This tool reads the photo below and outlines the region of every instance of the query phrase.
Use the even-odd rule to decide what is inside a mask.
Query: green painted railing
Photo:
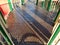
[[[43,1],[42,0],[41,4],[43,8],[44,6],[45,5]]]
[[[13,9],[12,5],[11,0],[8,0],[8,4],[9,4],[10,11],[14,10]]]
[[[38,5],[38,0],[36,0],[36,5]]]
[[[50,10],[52,0],[49,0],[48,3],[47,11],[48,10],[49,12],[49,8]]]
[[[8,33],[3,25],[1,21],[1,18],[0,20],[0,32],[3,37],[6,41],[8,45],[14,45],[11,39],[8,34]]]
[[[0,11],[0,15],[4,21],[5,25],[6,23],[6,21],[3,16],[1,12]]]
[[[47,45],[51,45],[52,44],[59,33],[60,31],[60,20],[58,20],[58,21],[55,25],[53,29],[54,29],[54,31]],[[55,16],[54,22],[55,22],[60,14],[60,8],[59,10],[56,17]]]
[[[57,23],[59,24],[55,27],[57,27],[54,31],[47,45],[51,45],[59,33],[60,31],[60,23]]]
[[[60,14],[60,8],[54,20],[54,22],[55,22]]]
[[[3,37],[7,43],[9,45],[14,45],[14,44],[9,35],[6,29],[7,25],[6,26],[6,21],[3,16],[1,11],[0,14],[0,32]],[[10,11],[14,10],[13,9],[12,5],[11,0],[8,0],[8,4],[9,4]]]
[[[24,0],[21,0],[21,4],[23,5],[24,4]]]
[[[57,12],[57,11],[59,8],[59,1],[57,1],[49,0],[48,2],[47,11],[50,11]]]
[[[6,30],[7,24],[6,26],[6,21],[3,16],[1,12],[0,13],[0,32],[3,37],[6,41],[8,45],[14,45],[9,35],[8,36],[8,32]]]
[[[6,23],[6,21],[3,16],[1,12],[0,13],[0,19],[3,24],[5,28],[9,28],[8,27]]]

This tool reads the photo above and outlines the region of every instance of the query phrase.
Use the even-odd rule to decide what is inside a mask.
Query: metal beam
[[[48,3],[47,11],[48,10],[49,11],[51,4],[52,0],[49,0]]]

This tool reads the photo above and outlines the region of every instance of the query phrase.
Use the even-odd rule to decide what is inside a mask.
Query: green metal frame
[[[4,21],[1,15],[0,14],[0,19],[1,21],[5,27],[6,29],[7,27],[7,25]]]
[[[8,45],[13,45],[13,43],[6,30],[0,20],[0,32],[2,36],[3,36],[6,41]]]
[[[45,8],[45,1],[42,1],[42,7]]]
[[[50,10],[52,0],[49,0],[48,3],[47,11],[48,10],[49,12],[49,8]]]
[[[6,20],[5,20],[1,11],[0,10],[0,15],[4,21],[5,25],[6,24]]]
[[[48,4],[48,0],[45,0],[45,5],[44,3],[45,9],[47,9]]]
[[[6,22],[6,21],[3,16],[1,12],[0,13],[0,32],[8,44],[9,45],[13,45],[13,43],[9,36],[8,35],[8,34],[5,28],[7,27]]]
[[[60,22],[58,26],[57,24],[58,27],[57,28],[51,37],[47,45],[51,45],[54,40],[59,33],[60,31]]]
[[[0,13],[0,19],[3,24],[5,28],[9,28],[8,27],[6,23],[6,21],[3,16],[1,12]]]
[[[54,20],[54,22],[55,22],[60,14],[60,8]]]
[[[38,0],[36,0],[36,5],[38,5]]]
[[[8,34],[8,33],[5,28],[6,27],[5,24],[6,26],[6,21],[3,16],[1,11],[0,14],[0,32],[3,37],[6,41],[8,45],[14,45],[14,44],[11,39],[9,35]],[[11,2],[11,0],[8,0],[9,8],[10,6],[10,11],[12,11],[13,10]]]
[[[23,5],[24,4],[24,0],[21,0],[21,4]]]
[[[10,11],[14,10],[13,9],[11,2],[11,0],[8,0],[8,4],[9,4]]]

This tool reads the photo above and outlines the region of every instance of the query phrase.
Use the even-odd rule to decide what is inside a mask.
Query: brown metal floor
[[[7,21],[8,29],[7,31],[9,32],[11,36],[13,41],[16,45],[20,45],[21,42],[38,42],[43,45],[43,43],[47,43],[51,35],[51,33],[53,26],[52,19],[47,15],[51,15],[50,14],[40,7],[35,5],[31,3],[27,4],[26,2],[26,4],[22,6],[22,4],[20,7],[20,5],[16,3],[15,5],[14,3],[14,10],[10,13]],[[21,45],[22,45],[22,44],[21,43]]]
[[[32,3],[28,2],[26,4],[23,5],[20,5],[19,3],[12,4],[14,5],[14,10],[10,13],[7,21],[8,29],[7,30],[9,33],[13,41],[16,45],[35,45],[35,43],[38,43],[38,44],[36,44],[36,45],[44,45],[44,43],[47,43],[51,35],[52,32],[52,29],[53,29],[53,19],[55,15],[53,15],[45,10],[43,9],[38,5],[37,7],[35,4],[32,4]],[[31,42],[31,43],[34,43],[34,44],[27,44]],[[0,38],[2,37],[0,36]],[[36,42],[34,43],[34,42]],[[26,44],[25,44],[26,43]]]
[[[21,42],[24,38],[24,36],[29,36],[29,38],[31,34],[32,37],[27,39],[27,40],[25,38],[25,41],[28,41],[38,42],[42,44],[42,43],[38,37],[36,35],[34,31],[33,33],[33,29],[29,26],[27,24],[24,19],[20,16],[17,15],[20,15],[16,12],[14,11],[8,15],[11,15],[9,16],[7,21],[8,29],[9,32],[12,37],[12,41],[13,40],[15,44],[19,44],[16,42]]]

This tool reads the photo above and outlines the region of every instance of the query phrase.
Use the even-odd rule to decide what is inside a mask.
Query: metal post
[[[47,11],[48,10],[49,11],[51,4],[52,0],[49,0],[48,3]]]
[[[21,0],[21,4],[23,5],[24,4],[24,0]]]
[[[48,5],[48,0],[45,0],[45,6],[44,4],[45,8],[46,10]]]
[[[60,14],[60,8],[54,20],[54,23]]]
[[[36,0],[36,5],[38,5],[38,0]]]
[[[49,41],[48,41],[47,45],[52,45],[53,42],[53,45],[57,44],[58,41],[55,43],[56,40],[59,40],[58,36],[59,38],[60,27],[60,23],[56,23],[53,29],[54,30],[52,36],[51,36]],[[58,39],[56,39],[56,38],[57,38]]]
[[[45,0],[43,0],[42,3],[42,7],[45,8]]]
[[[8,0],[8,4],[9,4],[10,11],[14,10],[13,9],[12,5],[11,0]]]

